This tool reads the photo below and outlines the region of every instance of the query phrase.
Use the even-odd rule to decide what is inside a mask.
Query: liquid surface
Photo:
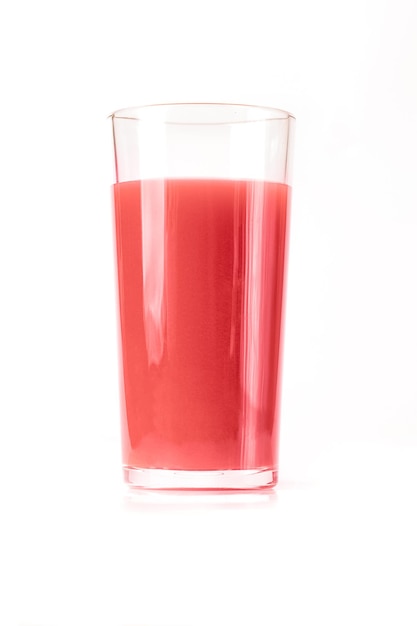
[[[148,180],[118,183],[114,187],[120,318],[122,429],[123,463],[135,467],[191,470],[246,469],[277,466],[282,316],[285,275],[289,188],[283,184],[255,181],[207,180]]]

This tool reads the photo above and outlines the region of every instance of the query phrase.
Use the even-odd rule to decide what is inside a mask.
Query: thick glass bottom
[[[277,484],[278,476],[277,470],[272,468],[262,468],[239,470],[211,470],[207,471],[199,470],[194,471],[184,470],[154,469],[124,466],[124,480],[130,487],[146,489],[205,490],[248,490],[270,488]]]

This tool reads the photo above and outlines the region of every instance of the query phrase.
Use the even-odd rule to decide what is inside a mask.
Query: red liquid
[[[122,395],[122,439],[124,464],[133,467],[196,470],[272,468],[277,466],[279,419],[279,377],[282,336],[282,315],[286,258],[289,188],[283,184],[255,181],[207,180],[150,180],[119,183],[114,186],[121,336]]]

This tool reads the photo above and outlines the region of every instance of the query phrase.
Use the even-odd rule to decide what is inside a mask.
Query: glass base
[[[186,470],[153,469],[124,466],[124,479],[128,486],[135,488],[149,489],[200,490],[248,490],[270,488],[277,484],[278,474],[277,469],[263,468],[240,470],[211,470],[207,471],[199,470],[194,471]]]

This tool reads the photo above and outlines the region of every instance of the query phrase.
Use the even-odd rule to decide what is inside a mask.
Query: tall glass
[[[244,105],[192,103],[145,106],[117,111],[112,115],[115,161],[114,203],[120,325],[121,407],[122,447],[125,480],[131,486],[155,489],[251,489],[273,486],[277,483],[280,389],[290,194],[290,166],[294,118],[287,112],[271,108]]]

